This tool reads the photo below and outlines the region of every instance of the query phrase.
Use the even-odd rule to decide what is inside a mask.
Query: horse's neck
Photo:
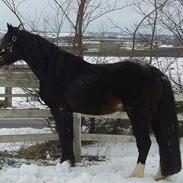
[[[32,45],[25,46],[25,53],[26,57],[25,60],[39,80],[41,81],[48,82],[55,81],[56,78],[60,78],[58,79],[61,80],[64,74],[64,78],[69,78],[69,77],[77,72],[79,72],[83,65],[84,61],[80,58],[69,53],[61,50],[55,45],[43,39],[39,38],[38,38],[39,40],[35,39],[38,37],[34,37],[31,40],[31,37],[29,42],[33,43],[32,44]]]
[[[26,57],[26,61],[29,66],[33,72],[37,77],[40,81],[46,80],[45,79],[45,78],[42,73],[43,73],[42,70],[41,68],[40,70],[39,64],[36,64],[36,60],[32,58],[28,58],[28,60]]]
[[[56,55],[54,47],[52,46],[49,47],[49,44],[48,46],[49,48],[44,49],[44,44],[42,47],[40,43],[40,45],[36,45],[34,48],[34,44],[31,49],[29,48],[25,48],[26,50],[26,56],[25,60],[30,67],[31,69],[40,81],[46,81],[50,75],[52,64],[54,64],[53,60],[55,59]],[[50,54],[51,52],[51,56]]]

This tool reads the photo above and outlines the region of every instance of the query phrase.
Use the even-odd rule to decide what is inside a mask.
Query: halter
[[[11,52],[9,53],[13,52],[13,46],[16,41],[17,41],[17,37],[15,35],[14,37],[13,35],[12,40],[11,42],[7,44],[7,46],[1,49],[0,54],[2,54],[6,52],[7,51]]]

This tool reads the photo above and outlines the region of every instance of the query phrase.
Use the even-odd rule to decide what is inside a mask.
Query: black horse
[[[149,135],[149,125],[153,130],[159,146],[160,158],[160,168],[155,178],[157,180],[176,173],[181,170],[181,163],[178,132],[178,125],[172,88],[168,79],[164,74],[154,67],[136,60],[127,60],[122,62],[111,64],[91,64],[86,62],[81,58],[62,50],[58,47],[39,36],[12,26],[8,24],[8,31],[2,40],[0,48],[0,66],[9,65],[21,59],[25,60],[40,81],[40,97],[50,108],[52,114],[55,120],[61,142],[62,154],[62,162],[68,160],[74,165],[75,161],[73,150],[73,112],[98,115],[111,113],[118,110],[125,110],[131,120],[139,154],[136,166],[131,176],[141,177],[144,173],[145,162],[151,145],[151,141]]]

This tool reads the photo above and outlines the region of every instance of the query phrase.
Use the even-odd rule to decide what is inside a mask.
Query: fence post
[[[5,107],[11,107],[12,105],[12,95],[11,97],[12,93],[12,88],[10,87],[5,87],[5,96],[6,94],[5,99]]]
[[[81,160],[81,114],[77,113],[73,113],[73,122],[74,138],[74,143],[73,145],[75,157],[76,162],[80,162]]]

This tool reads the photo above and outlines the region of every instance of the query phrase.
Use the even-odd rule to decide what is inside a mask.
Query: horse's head
[[[21,30],[18,29],[20,28],[14,27],[11,25],[7,24],[8,30],[4,37],[3,38],[0,47],[0,66],[7,65],[11,64],[18,60],[22,59],[22,55],[21,50],[19,43],[19,34]]]

